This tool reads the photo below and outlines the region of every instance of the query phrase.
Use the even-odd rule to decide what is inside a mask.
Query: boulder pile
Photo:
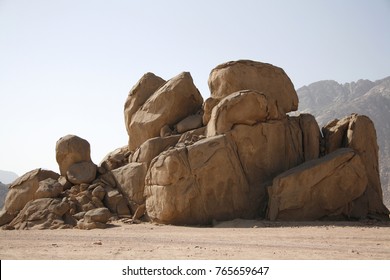
[[[98,166],[91,161],[89,143],[80,137],[69,135],[57,140],[56,155],[60,173],[39,169],[34,170],[17,179],[10,187],[4,206],[0,214],[0,224],[9,229],[78,228],[82,229],[105,228],[111,219],[124,218],[133,222],[144,221],[181,225],[205,225],[213,222],[238,218],[280,220],[357,219],[389,220],[389,211],[383,203],[378,167],[378,148],[374,124],[368,117],[355,114],[331,122],[321,129],[311,114],[292,116],[287,114],[298,109],[298,98],[291,80],[281,68],[269,64],[246,60],[223,63],[212,70],[209,78],[210,98],[204,101],[188,72],[184,72],[167,81],[151,73],[146,73],[130,91],[124,106],[125,124],[129,136],[128,144],[109,153]]]

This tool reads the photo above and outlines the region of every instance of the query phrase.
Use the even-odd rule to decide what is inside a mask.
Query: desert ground
[[[126,224],[119,222],[114,222],[108,229],[81,230],[80,229],[0,231],[0,259],[99,259],[365,259],[390,259],[390,223],[378,222],[279,222],[234,220],[217,224],[212,227],[191,227],[160,225],[151,223],[133,224]]]

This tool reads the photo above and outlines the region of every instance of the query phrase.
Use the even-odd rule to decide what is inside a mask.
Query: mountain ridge
[[[326,80],[318,81],[302,87],[296,90],[300,101],[298,113],[309,113],[315,116],[320,127],[324,126],[330,121],[355,113],[368,116],[375,123],[379,149],[379,161],[381,180],[385,203],[389,208],[390,204],[390,108],[390,76],[374,81],[364,79],[360,79],[355,82],[341,84],[333,80]]]

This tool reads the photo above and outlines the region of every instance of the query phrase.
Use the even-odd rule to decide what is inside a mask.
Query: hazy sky
[[[390,76],[390,0],[376,0],[277,1],[221,0],[171,1],[111,0],[0,0],[0,169],[14,171],[20,175],[37,167],[47,168],[59,172],[55,157],[55,144],[58,139],[67,134],[75,134],[90,141],[93,161],[98,164],[107,153],[127,143],[127,137],[123,115],[123,106],[129,90],[145,72],[151,71],[167,80],[183,71],[191,72],[195,83],[205,99],[209,94],[207,81],[210,70],[217,65],[230,60],[249,59],[271,63],[283,68],[291,78],[296,88],[322,79],[333,79],[343,83],[363,78],[374,80]]]

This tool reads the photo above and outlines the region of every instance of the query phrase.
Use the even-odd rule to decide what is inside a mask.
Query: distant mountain
[[[2,182],[4,184],[8,184],[12,183],[15,179],[19,177],[16,173],[9,171],[0,170],[0,182]]]
[[[6,195],[8,191],[8,186],[0,182],[0,210],[3,207]]]
[[[379,148],[379,161],[382,187],[384,195],[385,204],[390,208],[390,77],[373,82],[369,80],[359,80],[355,82],[340,84],[332,80],[319,81],[303,87],[297,90],[299,98],[299,111],[302,113],[310,113],[314,115],[321,127],[325,125],[330,121],[336,118],[341,118],[352,113],[356,113],[370,117],[374,123],[376,128]]]

